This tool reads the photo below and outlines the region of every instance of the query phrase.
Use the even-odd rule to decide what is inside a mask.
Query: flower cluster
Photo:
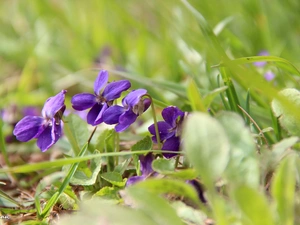
[[[159,121],[157,125],[158,125],[160,140],[163,144],[162,146],[162,150],[166,150],[171,151],[178,152],[180,148],[180,138],[182,130],[182,124],[184,119],[185,113],[179,109],[175,106],[171,106],[166,108],[162,111],[162,116],[164,120],[165,121]],[[151,134],[153,135],[152,138],[153,142],[157,143],[158,141],[155,130],[155,126],[153,123],[148,129]],[[166,158],[170,158],[178,154],[174,153],[163,153],[163,154]]]
[[[151,101],[149,98],[143,98],[148,92],[144,89],[139,89],[131,91],[128,95],[123,98],[122,102],[122,106],[117,105],[113,105],[114,101],[120,97],[122,92],[126,91],[131,87],[131,83],[127,80],[116,81],[108,83],[109,76],[107,70],[101,70],[96,79],[94,85],[94,93],[82,93],[74,95],[71,100],[73,109],[80,111],[90,109],[87,115],[87,123],[94,126],[101,124],[103,122],[107,124],[116,124],[115,129],[118,132],[123,131],[136,121],[137,117],[149,108]],[[61,119],[66,107],[64,103],[66,90],[65,90],[47,100],[42,111],[42,116],[26,116],[20,121],[16,125],[13,132],[17,139],[24,142],[36,138],[38,147],[43,151],[45,151],[58,141],[62,134],[62,124]]]
[[[58,141],[62,134],[62,124],[61,119],[66,107],[64,103],[66,90],[63,90],[55,96],[51,97],[46,101],[42,110],[42,116],[34,116],[30,115],[26,116],[16,124],[15,128],[13,133],[19,141],[26,142],[36,137],[38,146],[43,152],[45,151]]]

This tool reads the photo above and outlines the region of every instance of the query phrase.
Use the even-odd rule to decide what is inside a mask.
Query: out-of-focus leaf
[[[158,158],[152,162],[152,169],[157,172],[162,174],[166,174],[170,172],[174,172],[175,166],[175,160],[173,159]]]
[[[206,182],[213,182],[221,176],[225,169],[229,160],[230,156],[230,145],[225,131],[220,123],[215,119],[206,114],[200,112],[189,115],[183,129],[183,146],[189,160],[195,168],[200,175],[201,179]]]
[[[272,187],[271,191],[273,196],[276,203],[276,207],[280,220],[280,224],[290,225],[294,224],[294,207],[295,187],[296,181],[295,174],[296,170],[294,157],[286,157],[281,163],[276,172],[272,183]]]
[[[282,127],[286,129],[289,133],[296,136],[300,136],[300,118],[299,114],[294,110],[300,110],[300,92],[297,90],[292,88],[288,88],[279,92],[279,96],[283,99],[274,99],[272,102],[272,108],[275,116],[279,118],[279,121]]]
[[[229,87],[226,86],[225,86],[215,89],[204,96],[203,97],[203,104],[204,104],[206,108],[208,108],[213,100],[223,92]]]
[[[193,201],[194,203],[199,205],[200,201],[200,200],[196,191],[192,186],[188,184],[183,181],[164,178],[166,179],[148,179],[142,182],[140,182],[134,185],[134,187],[142,189],[145,189],[157,194],[175,194],[179,196],[183,196]]]
[[[183,223],[177,215],[174,209],[169,205],[167,201],[148,190],[144,188],[141,188],[135,185],[126,190],[126,192],[132,199],[137,209],[142,211],[151,218],[154,222],[153,224],[160,225],[172,224],[173,225],[183,225]]]
[[[273,217],[272,213],[272,209],[266,198],[259,190],[245,186],[238,186],[233,192],[233,196],[236,202],[239,209],[241,210],[242,214],[242,220],[244,223],[241,224],[265,225],[272,225],[276,224]]]
[[[222,112],[217,118],[223,126],[225,130],[230,143],[230,159],[228,165],[226,169],[226,175],[228,179],[232,183],[245,184],[256,188],[259,184],[259,168],[258,161],[256,157],[256,147],[252,135],[250,131],[245,125],[244,121],[239,115],[232,112]]]
[[[200,93],[194,80],[190,79],[187,90],[187,95],[190,102],[191,106],[193,110],[193,111],[197,111],[206,112],[206,109],[204,105],[203,100],[201,97]]]
[[[67,216],[61,218],[58,223],[60,225],[70,225],[68,224],[77,225],[87,224],[92,225],[106,224],[113,225],[142,225],[140,224],[147,225],[151,225],[155,224],[151,216],[148,215],[141,210],[137,209],[133,209],[124,207],[123,206],[115,205],[110,202],[99,200],[94,199],[89,201],[83,202],[81,208],[80,206],[81,211],[80,211],[71,217]]]

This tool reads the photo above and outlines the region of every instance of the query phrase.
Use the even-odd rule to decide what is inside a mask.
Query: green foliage
[[[230,155],[230,143],[225,131],[220,123],[215,119],[206,114],[202,113],[195,113],[189,116],[186,122],[183,132],[184,145],[184,149],[186,153],[189,160],[195,168],[204,182],[209,185],[220,177],[224,171],[229,161]]]

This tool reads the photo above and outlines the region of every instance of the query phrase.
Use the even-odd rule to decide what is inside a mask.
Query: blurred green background
[[[91,91],[93,81],[99,68],[126,72],[132,79],[134,88],[142,87],[147,88],[158,99],[167,103],[176,104],[177,97],[166,92],[162,93],[158,84],[165,83],[180,84],[183,88],[188,77],[193,77],[203,90],[211,90],[217,87],[214,77],[218,73],[217,69],[212,69],[211,66],[219,63],[221,59],[216,56],[201,31],[196,20],[181,2],[172,0],[158,1],[117,0],[113,1],[107,0],[67,0],[63,1],[57,0],[40,1],[36,0],[2,0],[0,4],[0,86],[1,108],[13,103],[24,105],[40,105],[50,96],[55,94],[62,89],[68,89],[68,98],[80,91]],[[225,0],[194,0],[189,2],[203,15],[215,32],[222,46],[230,58],[234,58],[257,55],[261,50],[268,50],[271,55],[283,57],[299,67],[300,47],[299,43],[300,29],[300,1],[296,0],[281,1],[277,0],[234,0],[229,2]],[[119,76],[112,79],[120,79]]]

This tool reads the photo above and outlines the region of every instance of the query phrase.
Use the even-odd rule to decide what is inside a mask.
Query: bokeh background
[[[212,69],[211,66],[219,63],[221,59],[216,56],[201,31],[194,16],[188,11],[181,1],[168,0],[162,1],[110,0],[70,0],[62,1],[56,0],[40,1],[18,0],[2,0],[0,4],[0,108],[11,104],[26,105],[42,105],[45,100],[62,89],[68,89],[68,98],[80,91],[89,91],[99,68],[109,69],[114,79],[131,78],[134,88],[142,87],[147,88],[154,97],[168,104],[178,105],[183,104],[172,92],[183,88],[188,77],[193,77],[204,92],[217,87],[214,75],[218,73],[218,69]],[[205,18],[213,29],[224,49],[230,58],[234,58],[257,55],[261,50],[267,50],[271,55],[283,57],[299,67],[300,47],[300,21],[299,16],[300,2],[296,0],[281,1],[277,0],[234,0],[229,2],[225,0],[194,0],[190,2]],[[170,89],[162,91],[169,84]],[[283,86],[289,85],[283,82]]]

